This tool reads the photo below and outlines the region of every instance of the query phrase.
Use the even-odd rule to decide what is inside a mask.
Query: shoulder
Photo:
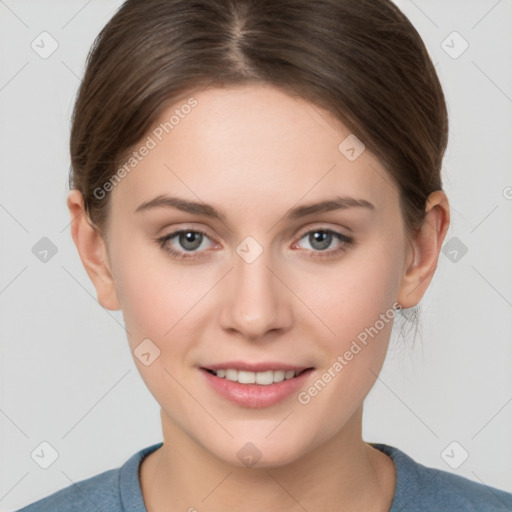
[[[397,476],[395,495],[390,512],[402,510],[407,512],[430,510],[438,512],[450,511],[471,512],[512,512],[512,494],[508,492],[480,483],[450,472],[425,466],[417,462],[397,448],[388,445],[377,443],[369,443],[369,444],[390,456],[394,460]]]
[[[78,510],[82,512],[98,512],[98,510],[107,510],[111,512],[146,512],[143,501],[138,474],[139,465],[144,457],[162,445],[159,443],[143,449],[134,454],[119,468],[111,469],[73,484],[18,510],[17,512],[74,512]]]
[[[106,509],[113,512],[122,510],[120,507],[119,487],[118,485],[120,468],[109,470],[87,479],[77,482],[54,493],[31,504],[19,510],[18,512],[70,512],[73,510],[80,510],[85,512]]]

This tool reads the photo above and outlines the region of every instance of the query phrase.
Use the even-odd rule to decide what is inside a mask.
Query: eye
[[[205,240],[209,238],[205,231],[194,229],[181,229],[160,238],[156,240],[160,247],[170,254],[174,259],[191,259],[199,257],[196,254],[199,249],[205,249]]]
[[[321,228],[308,231],[301,236],[300,240],[305,239],[314,253],[310,257],[317,258],[334,258],[346,251],[348,247],[355,243],[354,239],[336,231],[328,229],[319,229]],[[338,245],[333,249],[329,249],[332,245],[334,241]],[[296,242],[291,248],[298,248],[299,242]]]
[[[211,240],[207,233],[199,229],[180,229],[162,237],[156,239],[157,244],[169,254],[173,259],[182,260],[186,259],[191,260],[206,257],[201,255],[208,247],[207,240]],[[320,258],[334,258],[340,255],[356,242],[354,239],[336,231],[318,228],[308,231],[301,235],[300,240],[305,239],[311,248],[305,248],[313,254],[307,257]],[[291,246],[295,249],[300,248],[298,241]],[[328,249],[333,246],[333,242],[338,244],[334,248]],[[218,245],[212,242],[212,246]]]

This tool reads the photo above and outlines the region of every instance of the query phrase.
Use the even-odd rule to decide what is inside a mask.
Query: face
[[[394,309],[408,254],[398,192],[381,164],[366,149],[355,159],[342,143],[351,132],[321,109],[269,86],[254,85],[201,91],[187,104],[188,97],[166,109],[135,150],[146,144],[150,149],[112,191],[108,235],[108,256],[132,351],[146,355],[133,358],[148,388],[162,408],[163,430],[185,437],[212,456],[240,466],[247,454],[267,466],[286,464],[299,459],[330,440],[353,434],[354,419],[383,364],[391,331]],[[304,208],[327,201],[339,201],[336,208]],[[170,129],[161,129],[178,108]],[[152,199],[165,196],[175,199],[148,204]]]

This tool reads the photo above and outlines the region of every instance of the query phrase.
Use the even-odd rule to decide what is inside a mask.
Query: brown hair
[[[434,67],[421,37],[403,13],[389,0],[127,0],[98,35],[88,55],[86,68],[73,111],[70,146],[71,156],[70,188],[81,190],[90,220],[105,236],[110,201],[93,193],[113,176],[127,153],[147,132],[167,104],[191,91],[208,86],[225,86],[258,82],[273,85],[293,95],[297,95],[329,111],[350,129],[383,164],[399,189],[401,209],[409,238],[423,224],[427,195],[442,188],[440,172],[448,135],[448,121],[444,95]]]

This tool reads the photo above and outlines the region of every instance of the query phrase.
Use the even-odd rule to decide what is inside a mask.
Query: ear
[[[448,200],[444,192],[439,190],[429,194],[426,206],[426,217],[420,230],[411,243],[407,264],[407,268],[403,276],[397,299],[404,309],[416,306],[420,301],[429,286],[437,267],[439,254],[450,222],[450,214]]]
[[[74,189],[68,194],[67,204],[71,217],[71,231],[73,240],[76,246],[81,260],[88,275],[95,287],[99,303],[105,308],[111,310],[118,310],[121,308],[110,267],[108,261],[108,256],[105,244],[98,229],[93,226],[85,211],[83,197],[80,191]]]

